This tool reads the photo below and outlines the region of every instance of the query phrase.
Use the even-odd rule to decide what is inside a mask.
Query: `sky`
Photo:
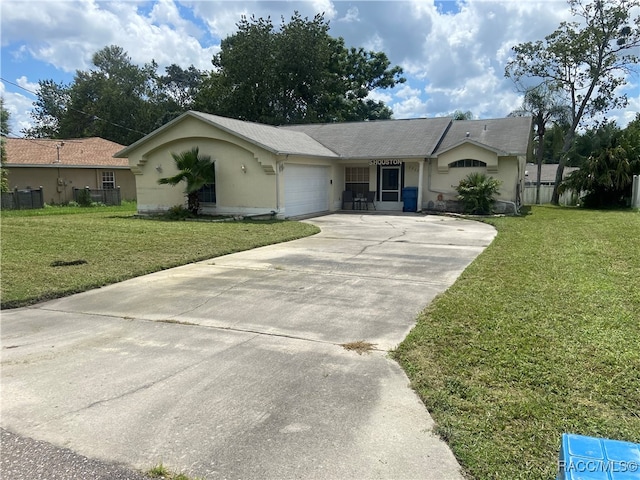
[[[296,10],[305,18],[322,12],[330,25],[330,35],[344,38],[347,45],[385,52],[393,65],[402,66],[407,82],[394,88],[371,92],[371,97],[385,102],[394,111],[394,118],[419,118],[445,116],[457,110],[470,111],[478,119],[504,117],[521,106],[522,97],[510,79],[504,77],[504,68],[512,53],[511,48],[522,42],[540,40],[555,30],[563,20],[572,20],[566,0],[411,0],[394,1],[292,0],[281,1],[183,0],[138,1],[134,0],[0,0],[1,61],[0,68],[0,92],[11,115],[10,136],[19,136],[31,123],[31,110],[39,80],[51,80],[67,84],[72,82],[76,70],[90,70],[92,54],[108,45],[119,45],[139,65],[155,60],[163,73],[165,67],[174,63],[186,68],[191,65],[204,70],[212,70],[211,58],[219,51],[220,40],[234,33],[241,16],[271,17],[277,26],[283,16],[287,21]],[[623,88],[631,100],[626,109],[609,112],[607,116],[623,127],[640,111],[639,78],[636,71]]]

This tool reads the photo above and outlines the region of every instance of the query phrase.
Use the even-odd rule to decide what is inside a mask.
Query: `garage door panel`
[[[306,165],[287,164],[285,167],[285,215],[289,217],[310,214],[329,210],[329,167]]]

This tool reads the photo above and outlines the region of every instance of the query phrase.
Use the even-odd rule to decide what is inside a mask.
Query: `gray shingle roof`
[[[189,116],[199,119],[213,126],[276,154],[286,154],[332,158],[374,159],[379,158],[425,158],[447,150],[467,141],[482,145],[505,154],[527,154],[531,131],[531,117],[516,117],[488,120],[454,121],[446,117],[426,119],[391,120],[364,122],[294,125],[278,127],[238,120],[200,112],[189,111],[116,154],[118,158],[127,157],[132,150]]]
[[[450,118],[442,118],[397,120],[344,123],[298,125],[279,127],[281,132],[290,131],[303,132],[333,151],[346,158],[387,158],[428,157],[432,154],[450,122]]]
[[[554,183],[557,170],[559,164],[541,164],[541,183]],[[531,163],[527,163],[525,173],[525,182],[534,184],[537,183],[537,164]],[[568,166],[564,168],[563,175],[563,179],[567,177],[569,174],[578,169],[577,167],[570,167]]]
[[[527,152],[531,135],[531,117],[508,117],[499,119],[473,120],[463,120],[453,121],[450,128],[436,153],[441,153],[466,141],[487,146],[494,150],[508,154],[525,155]]]
[[[164,131],[189,116],[196,118],[276,154],[292,154],[323,157],[339,157],[336,153],[325,147],[304,133],[293,131],[287,131],[273,126],[233,119],[195,111],[189,111],[177,118],[157,129],[128,147],[116,153],[116,157],[128,157],[131,151]]]
[[[304,133],[296,131],[283,129],[277,127],[256,123],[232,119],[215,115],[198,112],[189,112],[194,116],[202,119],[250,142],[260,146],[274,153],[281,154],[293,154],[329,157],[337,157],[336,153],[322,145]]]

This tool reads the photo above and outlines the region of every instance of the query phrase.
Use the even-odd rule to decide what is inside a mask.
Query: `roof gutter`
[[[121,170],[130,170],[130,166],[104,165],[67,165],[58,163],[42,164],[8,164],[10,163],[4,165],[5,168],[39,168],[82,169],[98,169]]]

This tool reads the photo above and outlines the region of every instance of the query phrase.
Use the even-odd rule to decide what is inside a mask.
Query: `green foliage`
[[[92,200],[90,191],[87,189],[83,189],[78,191],[76,201],[79,206],[84,207],[90,207],[92,204]]]
[[[458,197],[462,202],[466,213],[475,214],[490,214],[501,182],[498,180],[479,172],[474,172],[469,174],[466,178],[462,179],[456,189],[458,193]]]
[[[193,218],[194,216],[192,212],[181,205],[177,205],[172,207],[168,210],[166,214],[166,218],[170,220],[184,220],[188,218]]]
[[[4,98],[0,97],[0,192],[9,192],[9,188],[8,173],[4,166],[6,162],[6,156],[5,137],[9,132],[9,122],[10,114],[4,107]]]
[[[504,74],[518,81],[523,78],[530,77],[542,79],[554,89],[564,90],[571,103],[572,122],[576,128],[584,115],[591,117],[615,108],[621,108],[627,105],[627,96],[617,94],[616,89],[625,83],[625,78],[630,66],[639,63],[635,52],[640,43],[640,22],[638,18],[630,19],[630,10],[640,5],[637,0],[586,1],[580,0],[568,0],[572,13],[584,22],[562,22],[557,30],[545,37],[544,41],[527,42],[513,47],[515,58],[508,63]],[[624,27],[629,27],[622,43],[617,42]]]
[[[584,194],[583,205],[590,208],[615,207],[626,206],[626,199],[631,196],[632,181],[633,175],[640,175],[640,114],[636,114],[635,120],[631,122],[625,130],[619,129],[614,122],[608,122],[595,129],[591,129],[578,139],[577,143],[588,156],[583,162],[579,170],[573,172],[560,184],[560,192],[571,190]]]
[[[312,19],[302,17],[296,12],[286,24],[283,17],[281,27],[277,30],[270,19],[243,17],[237,25],[238,31],[221,42],[221,52],[212,59],[218,71],[210,73],[196,101],[196,108],[235,118],[269,124],[288,124],[390,118],[391,112],[383,103],[365,99],[370,91],[377,88],[388,88],[405,81],[400,67],[392,67],[384,52],[368,52],[361,48],[346,48],[342,38],[334,39],[329,34],[329,24],[320,13]]]
[[[513,47],[515,56],[505,67],[505,76],[512,78],[517,82],[527,78],[541,80],[554,90],[563,91],[570,104],[570,122],[565,134],[552,202],[557,204],[559,197],[558,187],[562,177],[567,154],[573,146],[576,130],[585,117],[590,118],[616,108],[624,108],[628,102],[627,96],[617,91],[626,81],[627,75],[638,61],[637,51],[640,46],[640,15],[632,19],[631,15],[640,5],[640,0],[567,0],[577,21],[561,23],[557,29],[542,40],[520,44]]]
[[[510,116],[531,116],[533,119],[533,125],[535,130],[536,146],[537,179],[536,198],[535,203],[540,204],[540,188],[542,164],[544,159],[545,137],[548,124],[553,123],[557,125],[567,124],[566,123],[570,115],[569,108],[564,101],[557,90],[550,89],[547,84],[543,83],[535,87],[525,89],[523,104],[521,108],[511,113]]]
[[[316,15],[313,19],[303,18],[296,12],[288,23],[283,22],[278,31],[270,20],[242,17],[236,33],[222,40],[220,53],[213,58],[214,71],[203,72],[192,66],[185,69],[175,64],[166,67],[164,75],[160,75],[155,60],[138,67],[121,47],[114,45],[105,47],[94,54],[92,68],[85,71],[78,70],[72,82],[68,85],[56,83],[52,80],[41,80],[32,114],[33,127],[24,131],[26,137],[75,138],[97,136],[125,145],[129,145],[188,110],[200,110],[236,118],[270,124],[279,124],[386,119],[393,113],[384,103],[366,98],[373,89],[388,88],[405,81],[400,66],[392,67],[385,53],[345,47],[343,38],[335,39],[328,35],[329,25],[322,15]]]
[[[450,116],[455,120],[472,120],[474,117],[473,113],[470,110],[464,111],[458,109],[453,112]]]
[[[28,137],[75,138],[98,136],[121,144],[128,145],[192,107],[193,99],[201,83],[203,73],[191,66],[185,70],[175,64],[166,68],[166,75],[157,75],[157,64],[153,61],[140,67],[132,63],[131,59],[121,47],[113,45],[100,50],[93,55],[93,69],[86,71],[77,71],[72,83],[66,85],[47,80],[40,81],[32,117],[35,125],[24,132]]]
[[[543,163],[551,164],[552,162],[557,164],[562,154],[563,144],[567,129],[569,128],[567,124],[553,123],[546,129],[544,138],[543,159]],[[579,160],[572,157],[570,151],[566,157],[566,166],[579,166]]]
[[[67,106],[70,101],[70,93],[71,86],[57,83],[52,80],[39,80],[39,86],[31,114],[34,126],[22,132],[28,137],[35,138],[60,138],[60,124],[64,119],[67,113]]]
[[[177,473],[173,472],[166,467],[161,463],[151,468],[151,469],[146,472],[146,475],[151,478],[157,478],[165,480],[199,480],[196,478],[191,478],[186,475],[181,473]]]
[[[158,180],[158,184],[166,184],[174,186],[182,182],[186,183],[185,192],[187,195],[188,204],[187,208],[193,215],[197,215],[200,208],[199,204],[198,191],[207,184],[213,184],[215,181],[215,171],[213,163],[210,156],[206,155],[199,155],[199,147],[193,147],[191,150],[185,151],[179,154],[171,153],[179,173],[172,177],[162,178]]]

